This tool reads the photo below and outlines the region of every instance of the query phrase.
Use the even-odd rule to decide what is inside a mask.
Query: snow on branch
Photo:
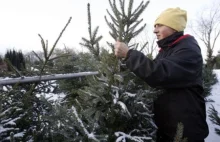
[[[95,138],[94,134],[93,133],[89,133],[87,129],[85,127],[82,121],[79,117],[75,107],[73,106],[72,105],[72,109],[75,116],[80,125],[84,132],[87,136],[88,138],[93,140],[99,142],[99,140]]]
[[[120,141],[125,142],[126,142],[126,138],[127,139],[137,142],[144,142],[144,140],[150,140],[153,138],[149,137],[145,137],[137,136],[133,136],[126,134],[123,132],[115,132],[115,135],[119,138],[117,138],[116,142],[122,142]]]

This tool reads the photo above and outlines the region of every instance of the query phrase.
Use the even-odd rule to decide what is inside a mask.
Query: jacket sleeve
[[[173,53],[169,56],[164,58],[153,60],[151,60],[148,58],[142,53],[138,51],[133,50],[129,50],[128,57],[126,61],[126,63],[127,67],[139,77],[146,81],[146,83],[152,87],[161,88],[166,88],[185,87],[193,84],[196,80],[201,79],[202,65],[203,60],[201,54],[201,52],[198,46],[197,47],[191,48],[187,47],[187,48],[183,47],[173,51]]]

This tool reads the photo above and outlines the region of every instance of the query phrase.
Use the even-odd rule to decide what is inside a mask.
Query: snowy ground
[[[219,127],[213,124],[209,119],[208,114],[208,112],[209,106],[210,108],[212,104],[218,112],[220,117],[220,70],[214,70],[214,73],[216,73],[217,78],[219,82],[212,86],[212,93],[211,91],[212,95],[209,98],[213,100],[214,101],[216,102],[210,102],[206,103],[207,117],[207,122],[209,126],[209,135],[205,140],[205,142],[220,142],[220,136],[216,134],[214,129],[218,127],[219,129]]]

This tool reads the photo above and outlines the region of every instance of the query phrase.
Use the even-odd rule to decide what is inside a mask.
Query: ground
[[[220,136],[216,134],[214,129],[217,128],[219,128],[220,130],[220,127],[212,123],[209,119],[208,115],[208,111],[212,104],[214,106],[217,111],[218,111],[220,117],[220,70],[214,70],[214,73],[216,73],[217,78],[219,82],[212,86],[211,94],[213,95],[207,97],[215,102],[207,102],[206,105],[207,117],[207,121],[209,128],[209,134],[207,138],[206,137],[205,142],[220,142]]]

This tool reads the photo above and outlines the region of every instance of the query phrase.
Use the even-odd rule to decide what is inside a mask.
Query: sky
[[[0,3],[0,54],[4,54],[7,49],[12,49],[21,50],[25,53],[31,51],[42,51],[41,43],[38,34],[40,34],[44,39],[49,41],[49,47],[51,47],[57,38],[70,17],[72,17],[72,20],[70,24],[67,28],[60,40],[57,46],[59,48],[63,48],[64,44],[68,47],[72,48],[79,51],[85,51],[85,49],[79,45],[82,37],[88,37],[87,10],[87,3],[89,2],[91,5],[92,27],[93,29],[97,26],[99,26],[99,35],[102,35],[104,37],[101,41],[101,46],[106,46],[106,41],[112,41],[112,40],[108,33],[109,30],[103,16],[107,15],[106,9],[110,10],[108,0],[6,0],[1,0]],[[188,21],[195,19],[205,6],[210,5],[212,1],[208,0],[200,0],[199,2],[194,0],[151,0],[147,8],[141,16],[144,20],[150,30],[153,29],[153,24],[157,16],[164,10],[171,7],[179,7],[186,10],[188,15]],[[143,0],[134,0],[134,7],[135,7]],[[191,34],[191,31],[185,31]],[[203,46],[201,43],[201,47]]]

